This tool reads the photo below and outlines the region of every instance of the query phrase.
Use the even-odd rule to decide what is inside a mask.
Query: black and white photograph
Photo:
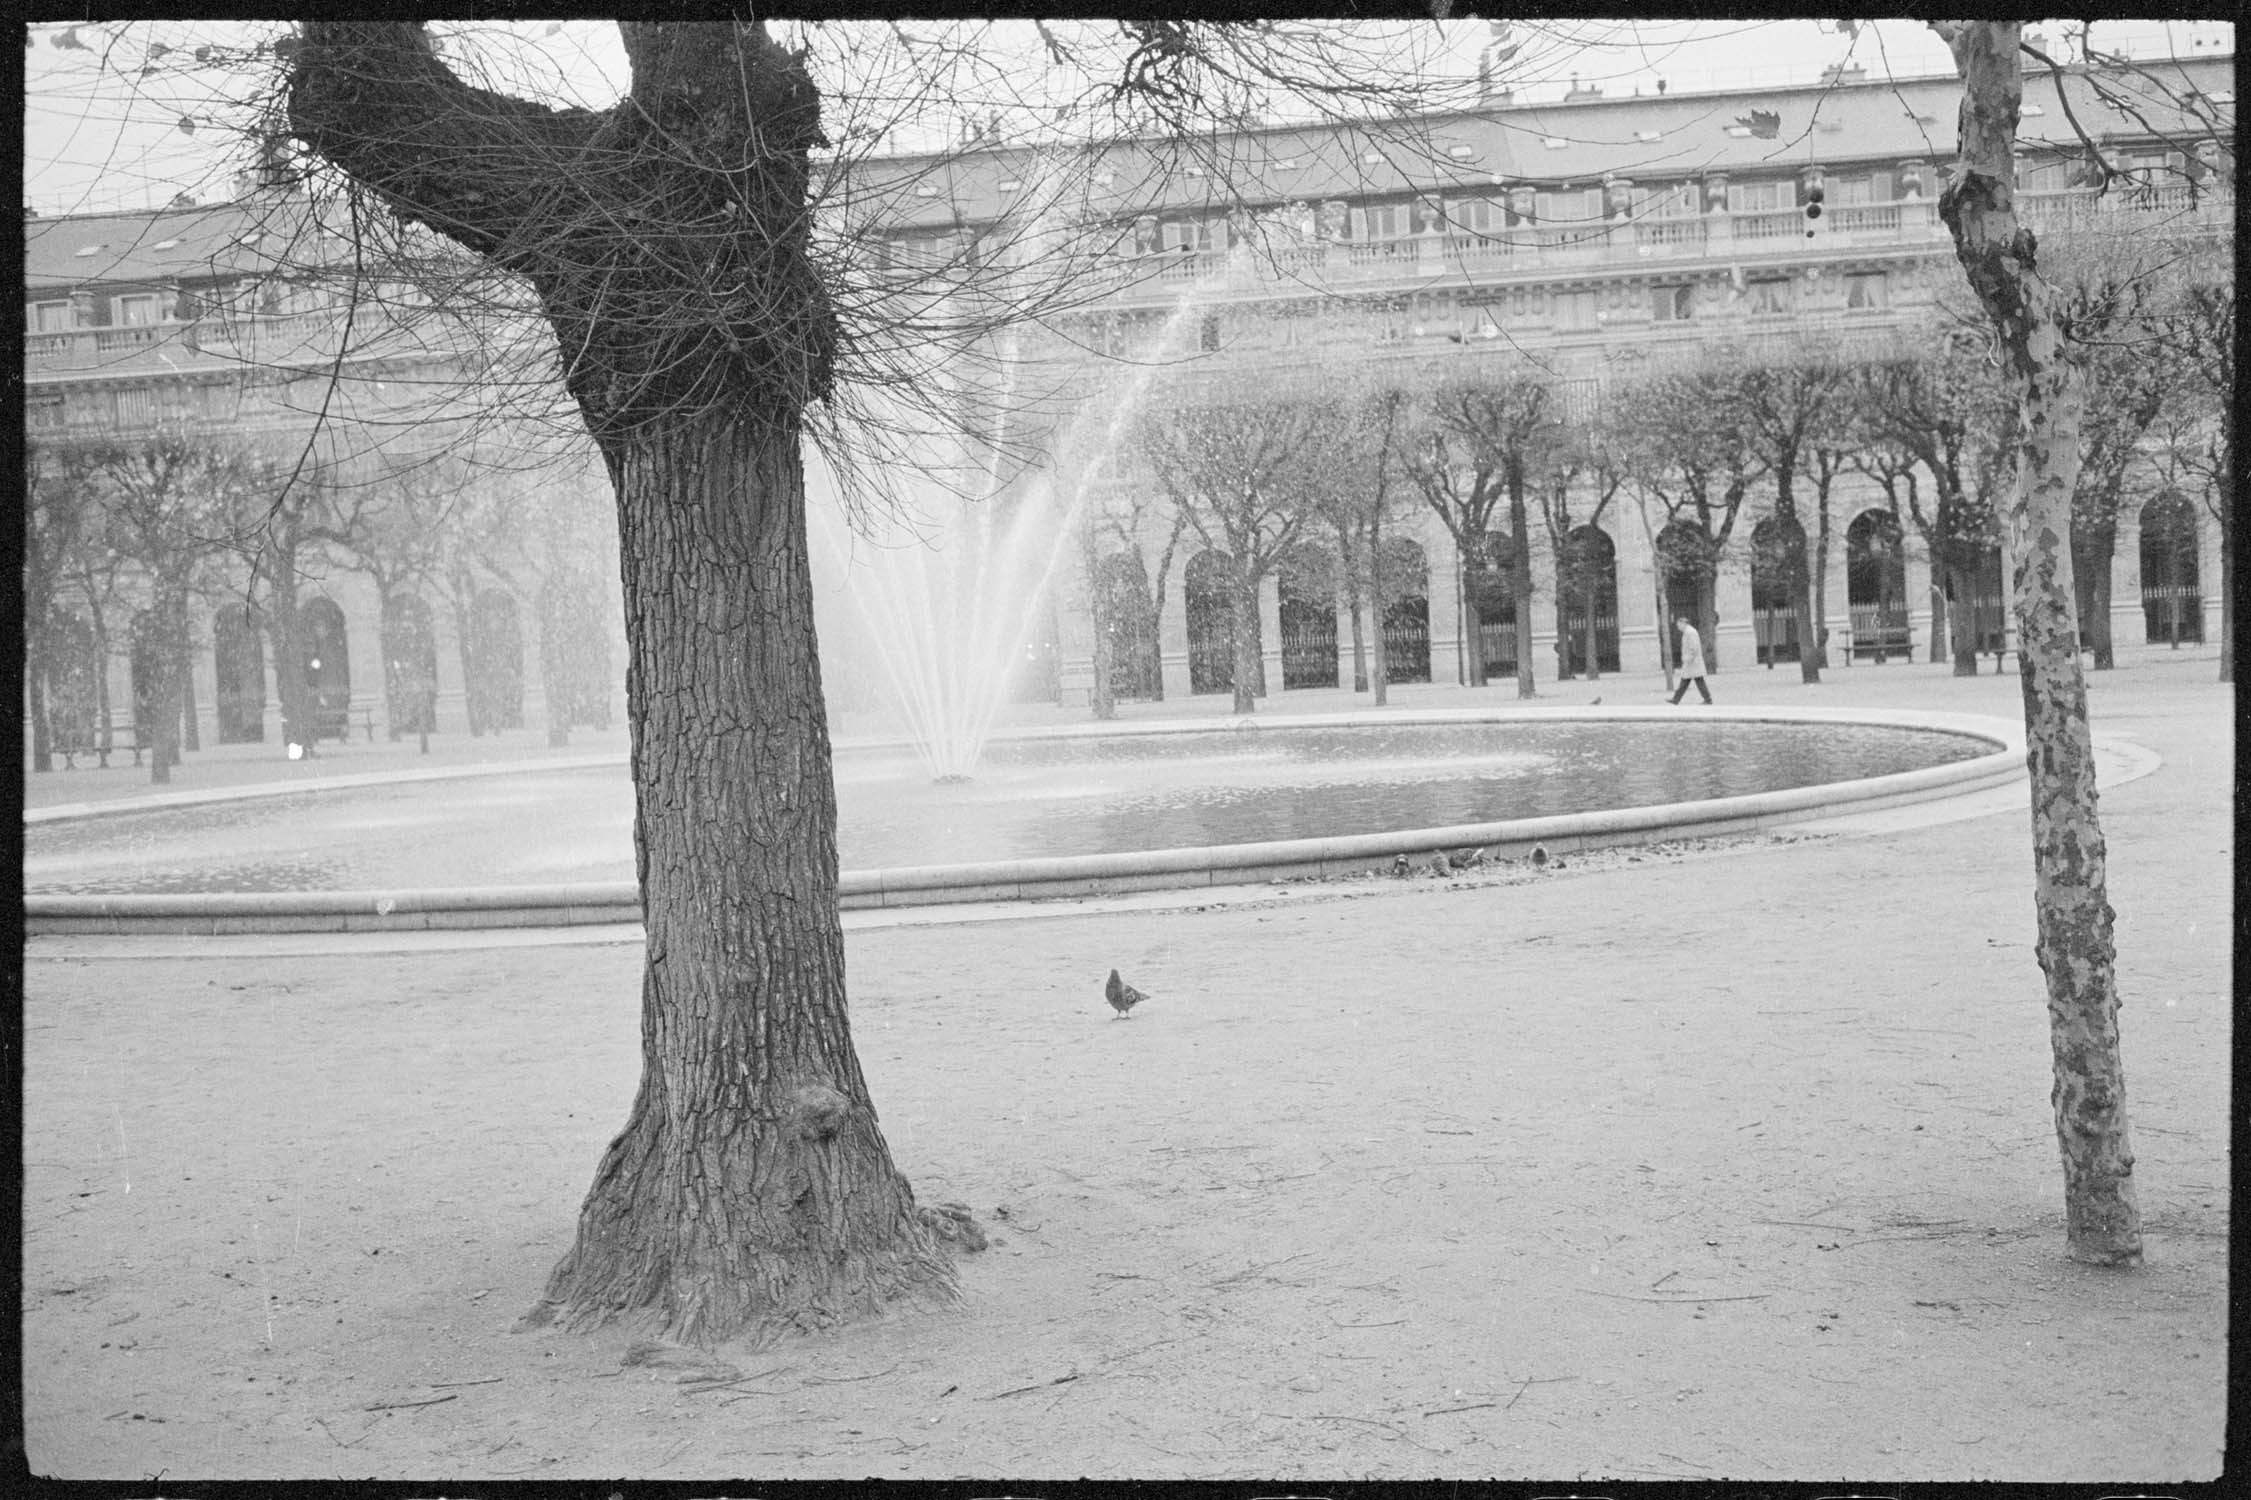
[[[1185,1481],[1280,1497],[1370,1481],[1503,1481],[1571,1494],[1994,1482],[2179,1498],[2228,1472],[2237,144],[2232,20],[1493,17],[1438,3],[1373,19],[846,17],[204,20],[38,12],[24,23],[19,1431],[31,1484],[238,1481],[945,1483],[1028,1499],[1075,1481]]]

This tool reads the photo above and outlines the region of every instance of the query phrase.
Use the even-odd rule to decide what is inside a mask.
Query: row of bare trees
[[[476,601],[491,589],[541,604],[568,636],[603,617],[598,496],[573,508],[562,484],[535,498],[526,475],[494,473],[460,450],[377,454],[344,464],[222,433],[173,426],[131,436],[32,435],[26,445],[23,565],[27,686],[33,770],[50,771],[55,753],[110,745],[113,729],[107,663],[128,637],[141,668],[135,686],[135,741],[150,748],[152,781],[167,783],[184,750],[198,749],[190,667],[201,613],[240,605],[270,652],[284,744],[309,749],[337,729],[303,666],[313,649],[303,607],[308,594],[340,569],[361,572],[375,584],[386,638],[417,631],[411,600],[427,590],[443,599],[453,618],[463,681],[471,682]],[[385,640],[391,725],[430,729],[427,714],[402,705],[433,694],[418,641]],[[90,718],[94,744],[57,743],[59,726]],[[470,693],[471,733],[501,727],[476,695]],[[566,654],[549,650],[549,672],[571,678]],[[81,713],[65,715],[56,694],[68,695]]]
[[[1151,609],[1161,609],[1173,557],[1186,536],[1227,559],[1237,712],[1251,712],[1262,678],[1256,621],[1260,586],[1309,537],[1334,545],[1358,662],[1365,617],[1382,661],[1383,537],[1417,510],[1432,514],[1456,544],[1465,639],[1474,640],[1488,607],[1509,608],[1519,642],[1532,633],[1531,531],[1545,531],[1561,587],[1588,598],[1599,567],[1585,529],[1613,522],[1621,495],[1640,507],[1664,575],[1692,595],[1705,638],[1717,627],[1717,579],[1752,505],[1771,523],[1754,567],[1779,584],[1795,621],[1803,680],[1816,682],[1826,662],[1827,578],[1841,523],[1832,503],[1848,474],[1873,486],[1900,532],[1920,538],[1947,609],[1942,635],[1959,676],[1977,672],[1979,608],[2013,476],[2018,414],[1981,331],[1965,322],[1926,342],[1846,353],[1794,345],[1730,348],[1615,384],[1597,403],[1573,405],[1555,376],[1519,362],[1423,382],[1310,385],[1242,375],[1150,412],[1135,429],[1148,484],[1126,483],[1090,518],[1086,557],[1096,639],[1095,713],[1107,717],[1113,692],[1108,593],[1093,577],[1102,556],[1162,536]],[[2232,444],[2232,286],[2216,257],[2201,275],[2077,278],[2070,290],[2094,388],[2071,516],[2084,643],[2098,670],[2113,666],[2109,592],[2120,519],[2159,494],[2197,495],[2221,523],[2223,572],[2233,564],[2226,492]],[[1530,652],[1515,654],[1519,697],[1536,695]],[[1470,682],[1484,683],[1483,652],[1467,655]],[[1583,655],[1591,672],[1599,658],[1590,637]],[[1355,686],[1384,688],[1358,671]],[[1580,612],[1591,638],[1596,612]]]

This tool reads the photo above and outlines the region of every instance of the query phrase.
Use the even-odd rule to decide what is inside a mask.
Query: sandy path
[[[850,941],[857,1043],[894,1152],[925,1198],[970,1202],[998,1243],[964,1264],[962,1303],[731,1358],[750,1380],[703,1392],[619,1363],[626,1337],[507,1333],[536,1292],[635,1081],[637,945],[153,961],[27,960],[24,1244],[26,1419],[34,1471],[124,1478],[226,1476],[1673,1476],[2189,1480],[2219,1473],[2226,1351],[2230,699],[2177,669],[2105,684],[2098,722],[2163,754],[2163,770],[2105,794],[2149,1266],[2101,1273],[2066,1263],[2022,819],[1999,816],[1887,835],[1748,841],[1582,861],[1534,880],[1378,886],[1333,902],[855,932]],[[1112,963],[1157,998],[1121,1024],[1097,998]]]

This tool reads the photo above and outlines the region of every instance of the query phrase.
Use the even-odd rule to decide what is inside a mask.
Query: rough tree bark
[[[2053,1106],[2065,1177],[2068,1255],[2099,1264],[2139,1264],[2141,1240],[2117,1021],[2113,926],[2075,616],[2069,535],[2085,389],[2082,363],[2061,337],[2053,286],[2039,273],[2037,239],[2016,219],[2012,154],[2022,101],[2019,22],[1938,22],[1964,82],[1958,170],[1938,203],[1971,287],[1995,325],[2020,412],[2017,482],[2007,510],[2030,777],[2038,960],[2046,979],[2054,1065]]]
[[[306,22],[290,80],[290,130],[394,208],[528,278],[559,338],[568,385],[603,453],[616,494],[627,627],[636,856],[647,930],[640,1085],[625,1127],[602,1155],[571,1246],[524,1323],[584,1327],[635,1314],[691,1342],[818,1325],[914,1291],[951,1292],[940,1227],[893,1165],[849,1037],[837,884],[833,780],[815,640],[800,443],[802,405],[826,391],[834,318],[806,257],[808,150],[819,141],[817,94],[798,57],[773,44],[761,24],[621,23],[632,79],[629,97],[609,111],[552,110],[467,86],[436,58],[417,24]]]

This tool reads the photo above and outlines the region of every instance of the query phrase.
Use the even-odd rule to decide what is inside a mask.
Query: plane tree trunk
[[[631,1316],[691,1342],[819,1325],[912,1291],[951,1292],[941,1217],[921,1208],[891,1160],[850,1039],[838,904],[833,782],[814,628],[800,440],[802,404],[826,390],[834,320],[805,254],[809,149],[819,141],[817,96],[799,61],[755,24],[622,23],[632,89],[612,111],[551,110],[467,86],[443,66],[413,23],[306,22],[290,78],[290,129],[395,209],[530,279],[559,338],[568,384],[604,457],[616,494],[626,621],[636,857],[648,941],[642,1000],[642,1078],[626,1124],[601,1157],[571,1245],[524,1323],[583,1327]]]
[[[2012,154],[2022,99],[2019,22],[1939,22],[1964,82],[1959,170],[1938,203],[1973,291],[1994,324],[2021,415],[2016,485],[2007,510],[2030,779],[2038,961],[2046,979],[2054,1071],[2052,1100],[2065,1177],[2067,1252],[2073,1259],[2100,1264],[2139,1264],[2142,1248],[2119,1038],[2113,926],[2075,613],[2070,534],[2086,384],[2080,357],[2062,339],[2054,289],[2039,272],[2037,238],[2019,223],[2014,206]]]

